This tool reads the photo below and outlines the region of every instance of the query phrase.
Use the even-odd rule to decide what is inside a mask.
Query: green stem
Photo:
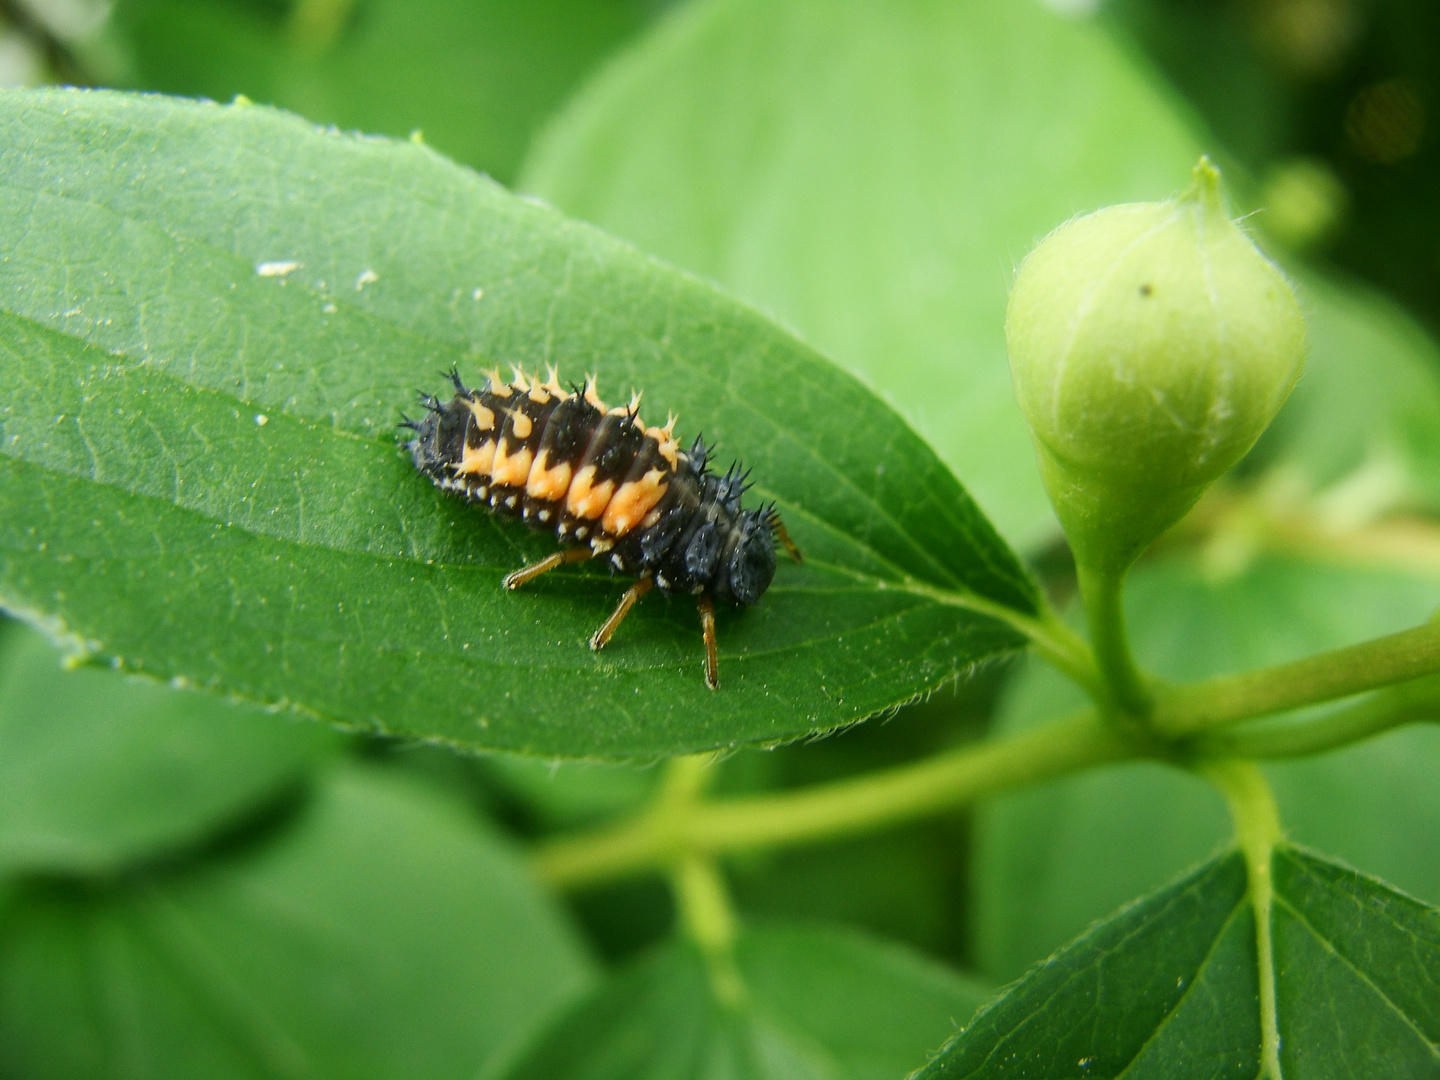
[[[1023,733],[960,748],[920,762],[856,778],[792,792],[720,800],[698,805],[682,821],[661,821],[652,813],[592,832],[552,840],[539,848],[533,860],[540,877],[557,886],[576,886],[657,868],[688,852],[718,853],[827,840],[871,831],[970,803],[980,798],[1102,764],[1136,756],[1134,746],[1102,725],[1091,710]]]
[[[1295,757],[1321,753],[1362,740],[1409,723],[1440,720],[1440,677],[1430,676],[1384,689],[1358,702],[1310,720],[1266,723],[1202,735],[1195,743],[1196,754],[1205,757],[1267,758]]]
[[[1249,899],[1254,913],[1259,981],[1259,1001],[1261,1028],[1261,1078],[1280,1080],[1278,1015],[1271,912],[1273,903],[1272,861],[1274,849],[1283,839],[1273,795],[1264,777],[1252,762],[1232,760],[1207,762],[1200,771],[1223,793],[1229,807],[1240,847],[1246,861]]]
[[[1147,719],[1153,707],[1153,697],[1131,654],[1125,629],[1122,599],[1123,573],[1110,573],[1077,566],[1078,583],[1087,618],[1096,662],[1111,704],[1121,721],[1131,733],[1148,733]]]
[[[1179,736],[1252,718],[1349,696],[1440,672],[1440,622],[1430,622],[1419,627],[1289,663],[1173,688],[1163,696],[1156,711],[1155,725],[1164,735]]]
[[[296,0],[291,10],[289,18],[289,31],[291,39],[297,46],[315,52],[323,52],[334,44],[351,16],[355,5],[355,0]]]
[[[742,1005],[746,996],[744,984],[734,960],[734,945],[738,935],[737,924],[723,877],[712,859],[692,854],[679,858],[671,869],[670,878],[681,920],[688,937],[694,942],[704,957],[713,992],[723,1005],[733,1008]]]

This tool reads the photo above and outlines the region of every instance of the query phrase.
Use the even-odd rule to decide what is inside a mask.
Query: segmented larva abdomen
[[[552,374],[544,384],[521,373],[507,384],[492,373],[484,388],[468,389],[456,378],[456,396],[449,404],[426,399],[439,421],[433,462],[416,462],[442,486],[488,504],[498,512],[555,532],[561,542],[585,542],[600,554],[637,529],[651,529],[682,493],[673,489],[678,481],[693,488],[695,473],[673,435],[673,418],[667,426],[646,428],[638,415],[638,399],[627,407],[609,408],[600,400],[592,383],[566,391]]]

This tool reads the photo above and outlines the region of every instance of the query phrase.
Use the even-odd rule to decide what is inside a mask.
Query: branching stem
[[[1243,720],[1346,697],[1440,672],[1440,622],[1431,622],[1415,628],[1285,664],[1171,688],[1165,692],[1156,710],[1155,725],[1160,732],[1171,737],[1190,734]]]
[[[671,863],[686,852],[719,853],[825,840],[881,829],[892,824],[971,803],[977,799],[1101,764],[1135,756],[1131,745],[1098,722],[1094,712],[1088,711],[1034,730],[957,749],[917,763],[795,792],[717,800],[694,805],[683,819],[666,810],[663,798],[652,811],[617,825],[548,842],[535,855],[536,870],[554,885],[571,886],[609,879]]]
[[[1430,676],[1383,689],[1357,702],[1309,720],[1269,722],[1202,734],[1195,744],[1196,753],[1201,757],[1268,758],[1287,758],[1322,753],[1374,736],[1396,727],[1415,722],[1440,721],[1440,676]]]

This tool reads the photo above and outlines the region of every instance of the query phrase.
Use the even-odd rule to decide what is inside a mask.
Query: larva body
[[[428,414],[421,420],[404,422],[414,433],[407,445],[418,469],[440,487],[555,535],[560,544],[577,546],[506,578],[512,588],[560,564],[592,557],[605,559],[615,571],[637,577],[613,619],[592,639],[592,647],[601,648],[630,605],[652,586],[698,596],[707,640],[707,681],[715,685],[712,597],[740,606],[753,605],[769,586],[776,570],[775,533],[781,527],[772,505],[746,511],[740,503],[747,485],[737,466],[718,476],[707,469],[707,450],[699,439],[685,452],[673,435],[673,420],[665,427],[646,427],[638,416],[638,401],[612,410],[600,400],[592,384],[564,390],[552,374],[545,384],[519,374],[509,383],[492,374],[483,388],[469,388],[452,372],[455,393],[448,402],[422,394]]]

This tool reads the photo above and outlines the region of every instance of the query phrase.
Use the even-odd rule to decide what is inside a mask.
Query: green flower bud
[[[1005,329],[1013,381],[1035,441],[1045,484],[1080,565],[1103,574],[1121,574],[1160,533],[1184,515],[1208,485],[1246,454],[1279,409],[1300,375],[1305,351],[1305,326],[1295,295],[1283,275],[1229,218],[1219,193],[1219,172],[1202,157],[1188,191],[1166,202],[1117,205],[1068,222],[1046,237],[1022,263],[1010,298]]]

